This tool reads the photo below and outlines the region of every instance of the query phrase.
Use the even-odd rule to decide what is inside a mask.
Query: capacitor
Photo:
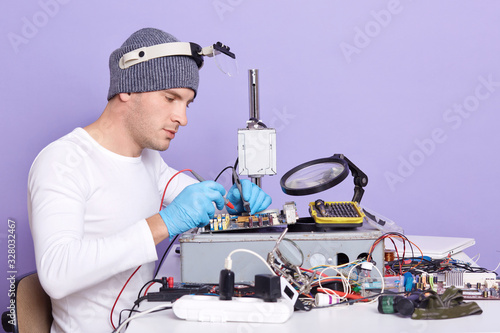
[[[384,261],[389,262],[391,262],[395,260],[395,250],[385,250],[384,257]]]
[[[317,293],[315,296],[315,305],[318,307],[329,306],[327,305],[337,304],[340,302],[340,298],[338,295],[334,294]]]

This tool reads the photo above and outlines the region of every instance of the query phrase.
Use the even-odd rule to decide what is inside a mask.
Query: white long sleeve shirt
[[[35,251],[36,265],[41,284],[52,300],[54,321],[51,332],[110,332],[112,328],[109,317],[114,302],[124,284],[138,266],[143,265],[130,281],[121,296],[115,308],[112,319],[117,326],[119,310],[131,308],[140,288],[152,278],[157,252],[151,232],[145,219],[158,212],[164,187],[176,171],[166,165],[157,151],[144,150],[141,156],[136,158],[121,156],[101,147],[82,127],[77,129],[47,146],[36,158],[31,168],[28,181],[28,207]],[[163,205],[169,204],[184,187],[196,181],[181,173],[169,184]]]

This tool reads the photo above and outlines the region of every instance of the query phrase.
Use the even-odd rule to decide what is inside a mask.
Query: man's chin
[[[169,148],[170,144],[170,141],[166,142],[163,142],[149,145],[151,146],[148,148],[154,150],[159,151],[165,151]]]

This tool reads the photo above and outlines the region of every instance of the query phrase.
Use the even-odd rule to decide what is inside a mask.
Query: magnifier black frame
[[[284,174],[280,181],[281,187],[284,193],[291,195],[299,196],[313,194],[326,190],[342,182],[347,176],[350,170],[354,178],[354,195],[352,200],[359,203],[364,193],[363,187],[367,185],[368,181],[368,176],[364,173],[346,157],[342,154],[334,154],[333,156],[314,160],[301,164]],[[343,164],[344,169],[339,175],[326,183],[315,186],[297,189],[288,187],[285,184],[289,177],[301,170],[305,168],[317,164],[326,163],[326,162]]]
[[[200,45],[193,42],[190,42],[191,54],[192,52],[191,56],[195,61],[199,69],[203,66],[204,61],[203,56],[207,55],[206,54],[202,54],[202,49],[203,49]],[[212,46],[214,50],[220,53],[222,53],[234,59],[235,59],[235,54],[231,52],[229,47],[225,45],[220,42],[218,42],[212,45]]]

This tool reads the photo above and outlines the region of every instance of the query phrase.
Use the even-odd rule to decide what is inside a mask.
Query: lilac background
[[[497,202],[499,158],[496,151],[500,140],[497,127],[500,98],[500,1],[377,1],[249,1],[239,0],[129,1],[26,0],[4,4],[0,12],[1,136],[3,154],[0,177],[2,272],[6,272],[7,218],[17,221],[16,256],[18,273],[34,270],[33,249],[26,208],[26,185],[29,168],[36,155],[44,146],[78,126],[85,126],[97,118],[105,106],[108,83],[108,55],[137,29],[149,26],[165,30],[186,41],[193,41],[204,46],[220,40],[237,54],[240,76],[230,78],[221,74],[211,59],[207,59],[201,74],[199,94],[188,111],[189,125],[181,130],[164,156],[167,162],[177,168],[191,167],[206,178],[212,178],[236,158],[236,130],[245,126],[248,115],[248,68],[259,68],[261,119],[269,126],[277,129],[278,175],[263,179],[263,187],[273,198],[273,207],[280,208],[286,200],[296,200],[301,215],[307,215],[306,204],[319,197],[332,201],[352,199],[351,179],[322,194],[299,198],[286,196],[279,187],[279,180],[286,171],[303,162],[340,153],[345,154],[370,177],[362,203],[402,225],[407,234],[471,237],[478,243],[467,252],[472,256],[480,255],[479,264],[494,270],[499,261]],[[6,279],[0,281],[1,306],[5,309],[8,287]],[[221,181],[228,189],[230,177],[224,176]]]

